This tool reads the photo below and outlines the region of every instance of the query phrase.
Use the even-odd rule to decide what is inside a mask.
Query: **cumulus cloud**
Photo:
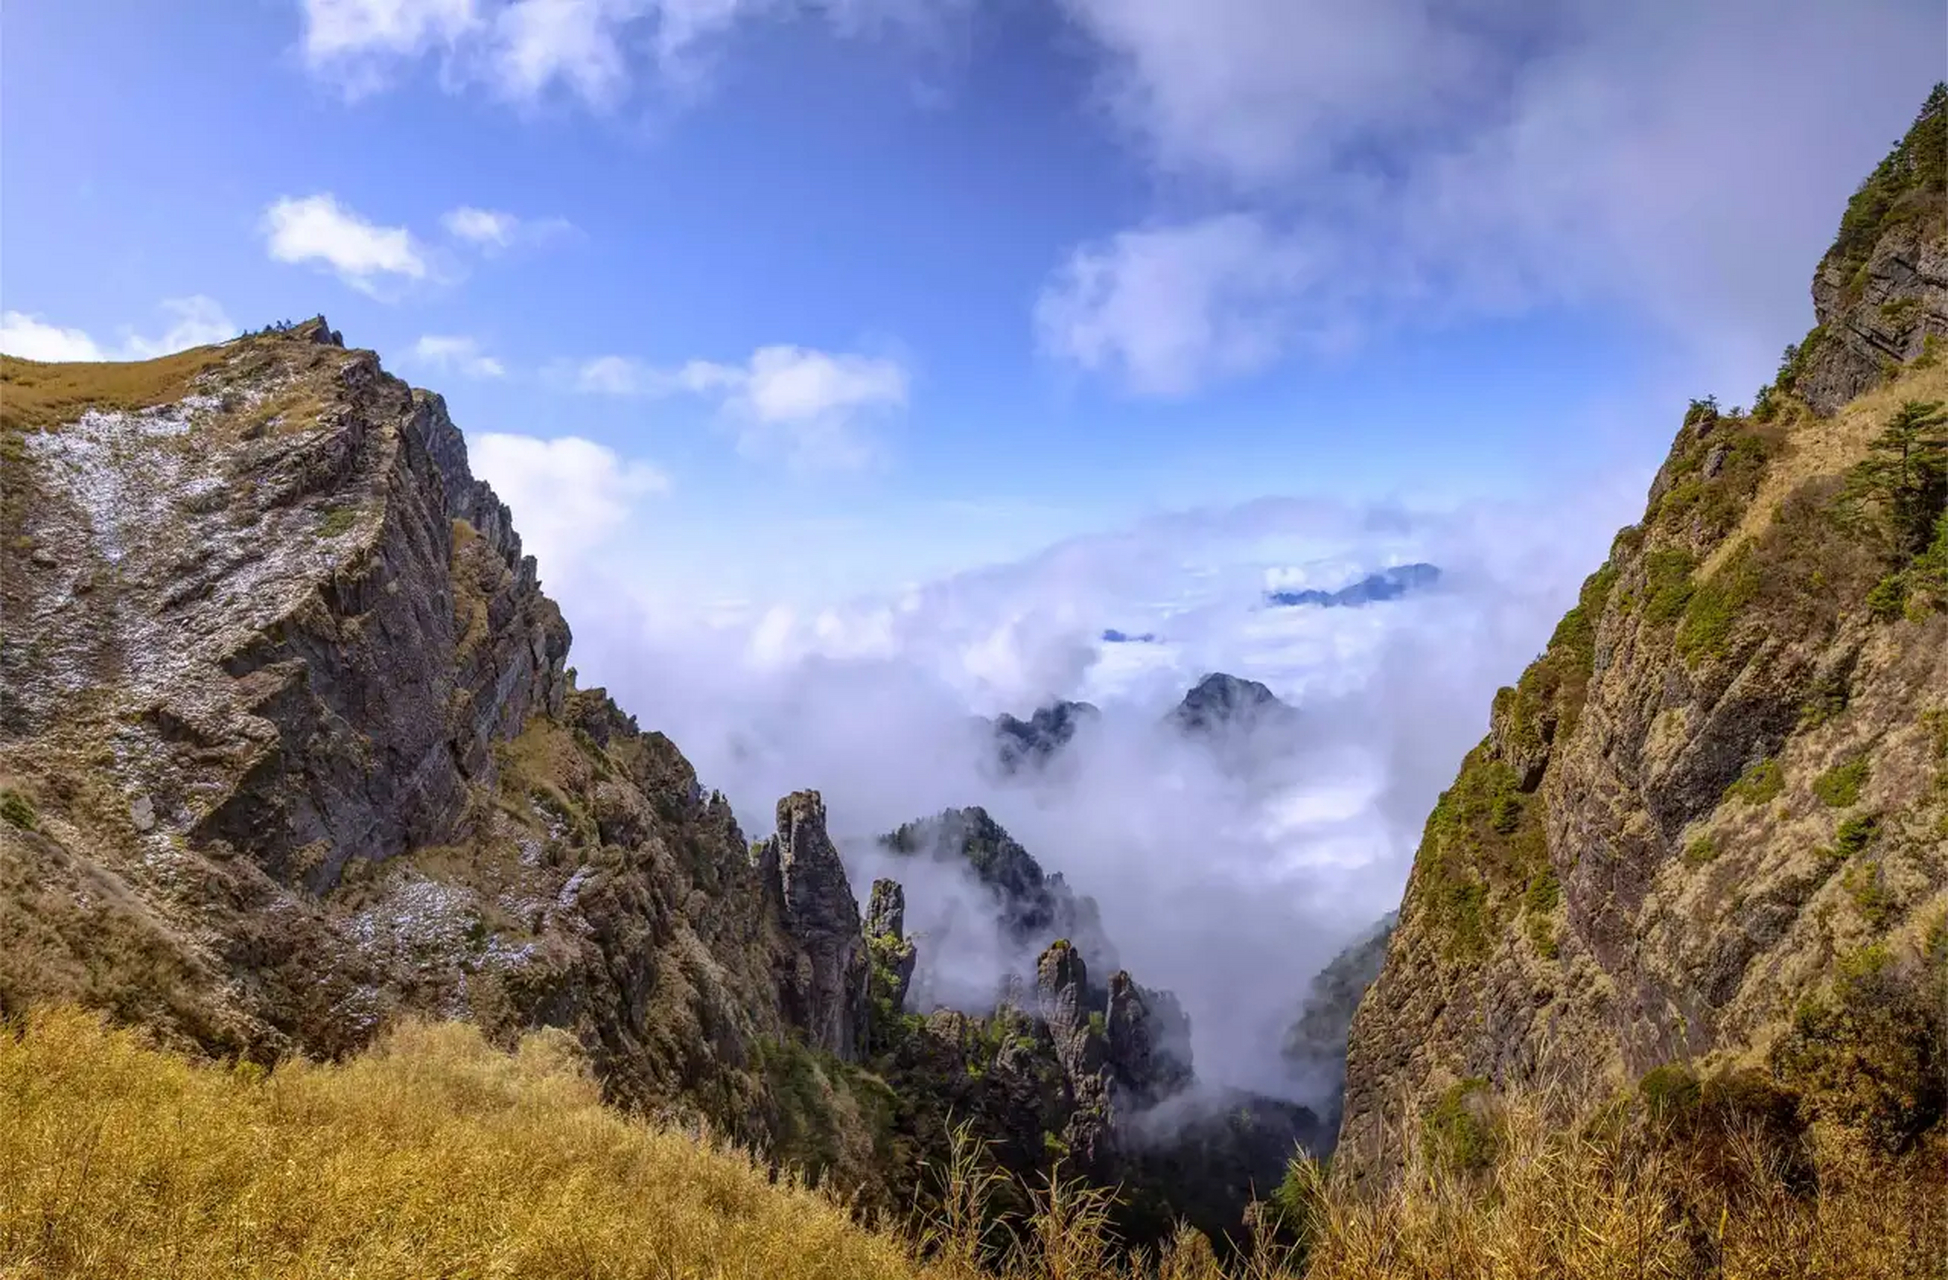
[[[505,367],[499,359],[484,353],[476,339],[463,335],[423,335],[416,341],[409,354],[410,361],[432,369],[454,372],[466,377],[481,379],[497,379],[506,376]]]
[[[387,282],[426,280],[431,271],[424,249],[405,227],[377,225],[341,204],[331,193],[322,193],[300,198],[282,197],[268,206],[261,221],[267,249],[273,260],[295,264],[310,264],[328,268],[347,284],[374,297],[381,296]]]
[[[669,491],[669,477],[648,462],[625,459],[609,447],[575,436],[547,439],[515,434],[487,433],[469,438],[469,453],[474,472],[491,485],[513,513],[526,548],[552,580],[572,581],[587,568],[590,556],[626,526],[644,498]]]
[[[119,346],[104,347],[82,329],[60,327],[16,310],[0,313],[0,352],[39,361],[96,361],[148,359],[237,337],[239,329],[216,301],[202,294],[164,300],[159,308],[172,319],[160,336],[150,339],[127,329]]]
[[[756,349],[746,362],[735,364],[698,360],[666,368],[616,354],[591,358],[557,369],[575,389],[589,393],[623,396],[693,395],[713,401],[736,436],[739,452],[758,461],[779,461],[800,470],[847,470],[874,465],[881,453],[867,426],[871,417],[906,406],[911,376],[898,360],[851,353],[834,353],[792,345],[770,345]]]
[[[1618,4],[1571,0],[1514,8],[1439,0],[1389,0],[1353,6],[1306,0],[1064,0],[1064,8],[1102,52],[1101,100],[1115,125],[1154,166],[1175,209],[1217,203],[1217,215],[1144,226],[1077,249],[1056,271],[1036,315],[1046,346],[1083,369],[1121,375],[1135,388],[1166,392],[1260,368],[1312,335],[1355,336],[1361,330],[1574,303],[1620,304],[1668,328],[1715,374],[1758,380],[1806,323],[1805,278],[1832,234],[1843,199],[1909,119],[1939,68],[1940,8],[1908,0],[1835,6],[1815,0]],[[1159,261],[1171,262],[1199,321],[1176,326],[1142,301],[1158,292]],[[1220,248],[1210,228],[1231,227]]]

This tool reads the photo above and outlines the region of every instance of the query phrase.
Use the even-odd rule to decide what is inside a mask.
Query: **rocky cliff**
[[[1340,1160],[1381,1169],[1399,1156],[1390,1139],[1404,1112],[1485,1087],[1557,1086],[1571,1098],[1595,1097],[1659,1070],[1705,1075],[1747,1069],[1804,1124],[1844,1123],[1897,1150],[1941,1120],[1948,976],[1948,433],[1937,405],[1948,393],[1935,336],[1948,331],[1941,267],[1948,249],[1948,90],[1937,88],[1908,136],[1855,197],[1813,284],[1819,325],[1747,412],[1695,401],[1652,485],[1643,522],[1623,531],[1540,657],[1494,700],[1488,731],[1430,815],[1380,975],[1353,1020]]]
[[[350,1052],[403,1012],[469,1018],[501,1036],[538,1024],[569,1028],[589,1051],[612,1101],[698,1113],[745,1140],[789,1150],[796,1098],[778,1084],[802,1054],[854,1058],[865,1018],[865,935],[815,795],[793,795],[779,806],[779,835],[754,848],[677,750],[564,669],[570,635],[492,490],[469,474],[463,442],[439,397],[408,388],[318,321],[138,365],[5,365],[0,777],[6,812],[0,831],[0,1008],[45,998],[79,999],[194,1048],[257,1057]],[[824,1161],[866,1181],[873,1155],[857,1143]],[[828,1109],[848,1106],[836,1064],[811,1090]]]

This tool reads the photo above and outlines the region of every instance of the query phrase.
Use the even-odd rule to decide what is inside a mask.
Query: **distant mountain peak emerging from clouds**
[[[1411,592],[1432,586],[1441,578],[1442,570],[1431,563],[1417,562],[1392,567],[1370,574],[1351,584],[1335,590],[1308,589],[1271,591],[1266,593],[1266,603],[1279,607],[1307,606],[1334,607],[1354,607],[1395,599]]]
[[[1004,771],[1010,773],[1025,765],[1040,766],[1074,737],[1081,724],[1098,719],[1101,713],[1094,705],[1084,702],[1062,701],[1036,709],[1026,721],[1005,712],[991,722],[996,736],[999,761]]]
[[[1296,709],[1283,701],[1265,684],[1220,672],[1206,675],[1188,692],[1170,715],[1180,728],[1194,733],[1207,733],[1230,728],[1251,728],[1261,723],[1283,720],[1296,714]]]

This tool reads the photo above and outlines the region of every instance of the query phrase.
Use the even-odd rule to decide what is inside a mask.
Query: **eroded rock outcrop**
[[[905,899],[902,886],[893,880],[881,878],[875,881],[872,887],[865,929],[873,969],[870,992],[875,1001],[873,1014],[890,1018],[902,1012],[917,962],[917,947],[904,935]]]

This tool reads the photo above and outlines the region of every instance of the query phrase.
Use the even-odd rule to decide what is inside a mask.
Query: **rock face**
[[[1920,356],[1929,338],[1948,342],[1948,250],[1935,233],[1948,184],[1948,96],[1938,91],[1931,95],[1913,129],[1866,181],[1850,203],[1835,242],[1818,266],[1812,287],[1817,327],[1790,355],[1781,380],[1817,412],[1828,415],[1875,385],[1893,368]]]
[[[1908,442],[1906,471],[1874,461],[1901,453],[1888,431],[1906,403],[1948,400],[1948,374],[1917,337],[1939,311],[1939,288],[1917,264],[1940,262],[1948,237],[1941,179],[1944,90],[1938,88],[1917,128],[1877,176],[1933,172],[1931,203],[1880,202],[1870,182],[1820,271],[1823,328],[1813,360],[1787,369],[1747,416],[1696,401],[1653,484],[1644,521],[1623,531],[1538,660],[1494,700],[1488,733],[1430,815],[1381,972],[1353,1018],[1338,1163],[1378,1170],[1398,1159],[1388,1140],[1401,1113],[1475,1077],[1509,1088],[1549,1081],[1590,1097],[1666,1064],[1762,1066],[1805,1116],[1879,1116],[1877,1132],[1906,1141],[1941,1113],[1943,1004],[1922,994],[1944,960],[1930,933],[1948,905],[1948,490],[1948,448]],[[1834,264],[1863,263],[1881,314],[1910,316],[1897,350],[1915,358],[1891,369],[1865,362],[1864,297],[1834,295]],[[1868,1091],[1847,1055],[1875,1056],[1886,1093]],[[1854,232],[1881,227],[1869,245]]]
[[[864,1018],[864,935],[815,794],[792,795],[779,807],[780,834],[755,857],[722,798],[705,792],[680,752],[564,669],[570,636],[493,490],[470,475],[462,440],[439,397],[407,388],[319,321],[138,365],[54,367],[4,361],[0,565],[0,784],[18,821],[0,822],[0,1008],[48,997],[84,1001],[185,1045],[271,1060],[289,1051],[336,1055],[360,1048],[388,1018],[411,1012],[471,1018],[499,1037],[539,1024],[568,1028],[584,1043],[613,1101],[698,1111],[741,1140],[782,1150],[802,1095],[779,1087],[801,1054],[854,1055]],[[871,1149],[839,1149],[825,1162],[858,1184],[874,1177]]]
[[[866,936],[873,967],[870,995],[877,1001],[883,1001],[888,1018],[903,1011],[917,960],[917,948],[904,934],[905,899],[902,885],[888,879],[878,879],[873,883],[866,924]]]

